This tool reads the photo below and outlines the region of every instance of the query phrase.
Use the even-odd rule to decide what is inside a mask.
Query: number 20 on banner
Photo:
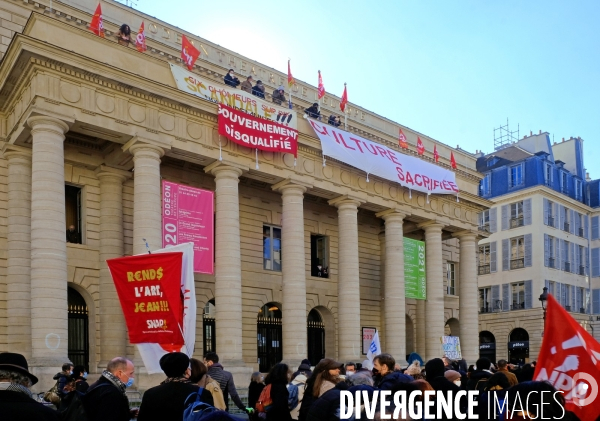
[[[177,227],[175,224],[171,223],[166,223],[164,226],[164,247],[168,248],[177,245]]]

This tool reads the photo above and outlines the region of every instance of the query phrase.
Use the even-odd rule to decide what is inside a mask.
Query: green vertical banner
[[[426,299],[426,279],[425,256],[425,242],[404,237],[404,264],[405,286],[405,297],[424,300]]]

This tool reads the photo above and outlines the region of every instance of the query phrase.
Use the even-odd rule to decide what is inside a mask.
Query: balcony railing
[[[515,228],[520,227],[524,225],[524,222],[523,217],[519,217],[517,218],[512,218],[510,221],[510,228]]]
[[[524,258],[519,258],[521,259],[512,259],[510,262],[510,268],[511,270],[516,269],[524,268]]]
[[[547,225],[550,226],[554,226],[554,217],[552,215],[548,215],[547,220]]]
[[[571,306],[570,305],[566,305],[565,308],[566,311],[571,311]]]
[[[571,271],[571,263],[569,262],[564,262],[564,271],[569,272]]]
[[[480,313],[491,313],[493,312],[493,308],[491,306],[487,305],[485,306],[480,308]]]
[[[513,303],[511,306],[511,310],[517,310],[524,309],[524,302],[520,303]]]
[[[569,222],[564,222],[563,230],[567,232],[570,232],[570,226]]]
[[[585,314],[586,313],[586,309],[583,307],[582,306],[579,310],[579,313]]]
[[[555,268],[555,258],[550,257],[548,260],[548,267],[553,268]]]
[[[490,232],[490,228],[489,224],[483,224],[485,225],[481,225],[477,228],[481,231],[488,232]]]
[[[579,227],[579,237],[583,237],[582,238],[584,237],[584,229],[583,227]]]
[[[455,287],[451,286],[447,286],[447,295],[455,295]]]
[[[579,266],[579,269],[578,274],[582,276],[586,275],[585,274],[585,266]]]
[[[488,264],[489,265],[479,266],[478,269],[478,274],[481,275],[490,274],[490,265]]]

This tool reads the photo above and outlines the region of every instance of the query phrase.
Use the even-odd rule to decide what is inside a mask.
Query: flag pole
[[[347,118],[346,103],[344,106],[344,112],[345,118],[344,116],[345,120],[344,118],[345,129],[347,132]],[[346,91],[346,85],[348,84],[344,83],[345,88],[344,91],[345,93]]]

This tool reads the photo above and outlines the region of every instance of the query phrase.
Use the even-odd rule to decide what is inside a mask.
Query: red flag
[[[288,87],[291,88],[295,82],[291,72],[290,61],[289,59],[288,62]]]
[[[144,22],[142,22],[137,35],[136,38],[136,47],[138,51],[143,52],[147,50],[145,37],[144,26]]]
[[[434,145],[434,151],[433,153],[436,164],[439,160],[439,153],[437,152],[437,148],[435,144]]]
[[[572,411],[582,420],[595,420],[600,414],[600,399],[598,395],[598,383],[596,379],[600,379],[600,344],[564,309],[560,305],[553,296],[549,294],[547,308],[544,338],[535,369],[534,380],[539,381],[549,381],[558,391],[563,393],[566,403],[566,410]]]
[[[425,151],[425,149],[424,145],[421,140],[419,136],[418,138],[417,143],[417,149],[418,155],[423,155]]]
[[[348,102],[348,100],[346,84],[345,83],[344,90],[343,95],[342,95],[340,103],[340,108],[342,112],[345,112],[345,107]]]
[[[182,48],[181,57],[184,62],[190,71],[192,70],[195,62],[200,55],[200,51],[194,47],[194,45],[187,39],[185,35],[182,35]]]
[[[321,73],[322,72],[318,71],[318,99],[320,99],[326,94],[322,79]]]
[[[454,170],[455,169],[457,168],[457,164],[453,154],[453,152],[451,152],[451,158],[450,156],[451,166]]]
[[[399,146],[406,149],[408,148],[407,140],[401,128],[399,130]]]
[[[103,20],[101,8],[101,4],[99,3],[93,16],[90,25],[89,29],[97,35],[103,38],[105,37],[104,33]]]

